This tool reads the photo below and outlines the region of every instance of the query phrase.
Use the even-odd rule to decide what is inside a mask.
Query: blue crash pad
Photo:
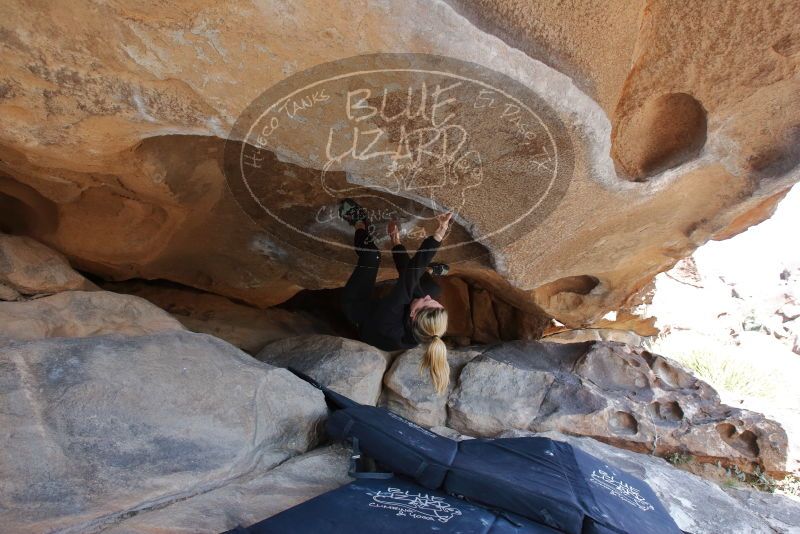
[[[555,530],[509,514],[499,514],[436,490],[430,490],[398,477],[384,480],[358,480],[317,497],[246,528],[241,527],[231,532],[246,534],[350,534],[362,533],[399,534],[415,533],[460,534],[559,534]]]

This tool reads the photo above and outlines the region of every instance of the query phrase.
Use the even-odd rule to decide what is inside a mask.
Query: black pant
[[[358,262],[344,288],[342,296],[342,307],[347,320],[357,327],[370,315],[375,303],[371,298],[375,284],[381,259],[381,254],[366,230],[357,228],[354,238],[354,245],[358,258]],[[414,298],[422,298],[426,295],[430,295],[434,299],[439,297],[441,289],[428,272],[421,276],[419,285],[414,292]],[[402,272],[410,259],[408,253],[403,245],[396,245],[392,250],[394,260],[398,273]]]

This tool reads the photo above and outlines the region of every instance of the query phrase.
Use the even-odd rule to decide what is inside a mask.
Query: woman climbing
[[[423,241],[412,259],[400,241],[400,232],[395,221],[390,222],[388,232],[393,246],[392,253],[399,277],[391,291],[382,299],[372,299],[371,295],[376,279],[381,257],[372,235],[374,228],[370,226],[365,210],[351,199],[345,199],[340,206],[339,215],[355,227],[354,247],[359,260],[343,291],[342,304],[345,316],[358,330],[361,340],[383,350],[411,349],[422,343],[428,344],[420,368],[429,370],[436,392],[441,395],[446,389],[449,381],[449,371],[446,346],[442,339],[447,329],[447,310],[436,300],[442,291],[431,275],[445,275],[448,270],[447,265],[431,263],[447,231],[452,213],[437,215],[438,229]]]

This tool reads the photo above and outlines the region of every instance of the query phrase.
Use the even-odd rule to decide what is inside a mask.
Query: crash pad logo
[[[610,494],[646,512],[655,509],[645,498],[640,495],[640,491],[636,488],[622,481],[617,479],[603,470],[597,469],[592,472],[590,479],[591,482],[609,491]]]
[[[225,146],[223,167],[234,198],[248,215],[284,245],[298,247],[329,260],[352,262],[352,229],[338,216],[339,201],[349,197],[366,208],[379,240],[385,233],[383,225],[390,219],[398,219],[409,246],[413,246],[435,227],[433,219],[438,211],[453,211],[456,224],[440,250],[459,249],[458,259],[468,259],[515,241],[543,220],[563,197],[572,175],[573,157],[569,134],[557,114],[544,99],[518,81],[480,65],[444,57],[421,54],[377,54],[354,57],[319,65],[287,78],[258,96],[238,119]]]
[[[390,487],[385,491],[368,492],[367,495],[372,496],[372,502],[368,503],[370,507],[392,510],[397,512],[396,516],[446,523],[454,517],[462,515],[461,511],[454,507],[443,498],[422,493],[415,493]]]

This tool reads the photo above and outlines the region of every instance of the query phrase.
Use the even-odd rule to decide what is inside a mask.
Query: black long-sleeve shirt
[[[413,335],[410,316],[410,304],[418,290],[420,279],[435,256],[440,244],[433,236],[428,236],[420,245],[419,249],[412,258],[398,250],[394,255],[399,277],[389,294],[374,303],[371,314],[360,326],[359,336],[364,342],[386,351],[414,348],[419,344]]]

